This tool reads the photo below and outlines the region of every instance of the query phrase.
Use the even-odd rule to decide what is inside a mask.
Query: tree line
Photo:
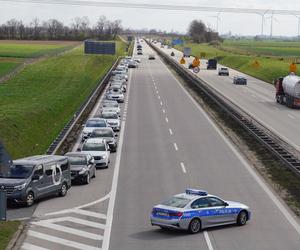
[[[222,41],[222,39],[220,38],[218,33],[214,31],[209,28],[200,20],[193,20],[190,24],[188,30],[188,34],[195,43],[203,43],[215,41]]]
[[[0,26],[0,39],[15,40],[84,40],[88,38],[95,38],[100,40],[104,40],[115,39],[122,29],[121,24],[121,20],[116,20],[110,21],[104,16],[100,16],[96,24],[92,26],[91,25],[88,17],[77,17],[73,19],[71,25],[66,25],[62,22],[56,19],[51,19],[46,21],[42,21],[35,17],[29,24],[24,24],[22,21],[14,19],[9,20],[5,23]]]

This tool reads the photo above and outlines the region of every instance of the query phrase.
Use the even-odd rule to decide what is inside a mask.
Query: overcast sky
[[[136,28],[152,28],[169,31],[173,30],[182,32],[186,32],[189,23],[194,19],[201,19],[212,28],[216,29],[216,13],[206,12],[173,11],[163,10],[126,9],[118,8],[72,6],[58,5],[59,6],[42,4],[0,2],[0,24],[8,20],[14,18],[28,23],[35,17],[44,20],[55,18],[67,24],[71,23],[73,18],[77,16],[87,16],[93,25],[101,14],[110,19],[121,19],[123,27]],[[283,9],[300,10],[300,0],[248,0],[243,2],[239,0],[143,0],[101,0],[108,2],[121,2],[159,4],[190,5],[219,7],[248,8]],[[222,35],[230,31],[234,34],[243,35],[256,35],[261,33],[261,16],[254,14],[243,14],[224,13],[220,14],[219,31]],[[292,16],[281,16],[277,15],[273,23],[273,35],[282,35],[295,36],[298,32],[298,22],[296,17]],[[264,28],[264,34],[270,35],[270,18],[266,17]]]

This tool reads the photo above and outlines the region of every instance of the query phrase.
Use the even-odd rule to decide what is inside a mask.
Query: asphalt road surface
[[[275,96],[275,87],[270,84],[232,69],[230,69],[230,76],[218,76],[217,71],[215,70],[206,70],[206,60],[201,60],[201,69],[197,76],[202,79],[208,84],[228,98],[234,103],[256,119],[265,126],[299,151],[300,151],[300,109],[292,109],[280,104],[276,103]],[[172,50],[176,53],[173,59],[179,62],[180,58],[182,58],[182,52],[174,49],[160,48],[160,44],[156,44],[157,47],[170,56]],[[246,77],[248,81],[247,85],[242,85],[238,86],[233,84],[233,77],[237,75],[241,75]],[[182,67],[188,67],[189,63],[193,61],[194,57],[186,58],[186,64]]]
[[[65,250],[78,249],[128,250],[209,249],[226,249],[230,250],[251,249],[299,249],[300,241],[300,229],[299,222],[237,151],[181,86],[180,84],[158,57],[153,61],[148,61],[148,54],[154,52],[144,43],[144,54],[139,68],[131,71],[127,96],[122,109],[122,126],[119,138],[119,150],[114,155],[109,169],[97,171],[97,177],[88,185],[73,187],[66,197],[49,199],[40,202],[30,223],[28,231],[21,248],[33,250],[61,249]],[[252,219],[245,227],[231,226],[213,228],[195,235],[177,231],[165,231],[150,225],[150,213],[154,205],[174,194],[182,192],[188,187],[202,189],[228,200],[238,201],[249,205],[252,211]]]
[[[174,77],[159,59],[152,61],[147,61],[147,54],[152,53],[149,47],[144,45],[144,60],[139,69],[133,73],[131,89],[118,184],[110,242],[110,249],[134,250],[147,249],[229,249],[299,249],[300,239],[299,225],[256,173],[237,152],[212,123],[202,110],[195,103],[182,88]],[[197,235],[189,235],[183,232],[166,231],[150,226],[149,216],[153,206],[171,195],[184,191],[188,187],[204,189],[225,199],[239,201],[248,204],[253,212],[253,219],[244,227],[230,226],[211,229]]]

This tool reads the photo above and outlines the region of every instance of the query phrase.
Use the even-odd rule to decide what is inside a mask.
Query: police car
[[[251,213],[248,206],[237,202],[229,201],[225,201],[216,196],[208,194],[206,191],[193,189],[187,189],[185,193],[178,194],[170,198],[164,202],[154,207],[151,214],[151,224],[154,226],[158,226],[162,228],[170,228],[186,230],[193,234],[198,233],[201,229],[209,227],[231,224],[235,224],[242,226],[246,224],[248,220],[250,220]]]

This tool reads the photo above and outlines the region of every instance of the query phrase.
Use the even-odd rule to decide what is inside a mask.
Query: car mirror
[[[224,202],[224,205],[225,207],[228,206],[230,205],[226,202]]]
[[[83,124],[82,127],[85,127],[85,124]]]
[[[118,137],[118,134],[116,133],[113,135],[116,137]]]
[[[77,148],[78,153],[80,151],[82,150],[79,148]]]
[[[40,178],[40,176],[38,175],[33,175],[32,180],[34,181],[38,181]]]
[[[90,159],[89,163],[94,164],[95,162],[94,158]]]

